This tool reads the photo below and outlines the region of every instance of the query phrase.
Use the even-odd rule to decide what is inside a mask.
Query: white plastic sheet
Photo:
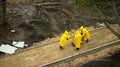
[[[9,45],[7,44],[8,45],[2,44],[0,47],[0,51],[6,53],[11,54],[15,53],[15,51],[17,48]]]
[[[20,41],[20,42],[13,41],[12,45],[13,45],[19,48],[24,48],[25,44],[24,45],[24,41]]]

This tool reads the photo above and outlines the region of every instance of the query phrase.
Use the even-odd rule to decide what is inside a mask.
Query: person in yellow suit
[[[89,31],[82,26],[80,28],[80,32],[82,36],[82,40],[85,40],[86,42],[87,44],[89,39],[90,39],[90,35]]]
[[[59,44],[61,49],[64,49],[62,48],[66,45],[66,41],[70,38],[70,35],[67,31],[67,29],[62,35],[60,39],[60,44]]]
[[[81,32],[77,30],[74,37],[73,42],[74,47],[75,46],[78,51],[81,46],[81,43],[82,37],[80,33]]]

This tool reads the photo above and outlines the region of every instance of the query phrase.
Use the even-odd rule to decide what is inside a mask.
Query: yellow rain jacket
[[[70,38],[70,35],[66,30],[62,35],[60,39],[60,46],[63,47],[66,45],[66,40]]]
[[[82,25],[80,28],[80,33],[83,33],[81,34],[84,40],[90,39],[90,34],[88,30],[84,28],[83,27]]]
[[[76,48],[80,48],[81,46],[81,41],[82,37],[80,33],[80,31],[76,31],[73,41],[73,45],[74,44]]]

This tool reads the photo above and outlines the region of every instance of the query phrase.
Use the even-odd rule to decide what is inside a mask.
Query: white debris
[[[0,51],[6,53],[11,54],[15,53],[15,51],[17,48],[9,45],[7,44],[8,45],[2,44],[0,47]]]
[[[20,42],[13,41],[12,45],[13,45],[20,48],[24,48],[25,44],[24,45],[24,41],[20,41]]]
[[[96,27],[96,28],[105,27],[106,27],[105,23],[101,23],[97,22]]]
[[[13,41],[12,44],[13,45],[17,44],[17,42],[15,41]]]
[[[28,47],[28,44],[23,45],[26,47]]]
[[[98,25],[101,27],[105,27],[105,25],[106,24],[102,23]]]
[[[16,32],[16,30],[14,29],[12,30],[10,31],[12,32]]]

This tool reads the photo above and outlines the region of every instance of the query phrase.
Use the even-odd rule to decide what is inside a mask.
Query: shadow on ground
[[[93,61],[91,61],[87,63],[82,65],[81,67],[120,67],[120,50],[118,51],[117,51],[113,54],[110,56],[99,60]],[[79,67],[79,63],[78,65],[75,67]]]

